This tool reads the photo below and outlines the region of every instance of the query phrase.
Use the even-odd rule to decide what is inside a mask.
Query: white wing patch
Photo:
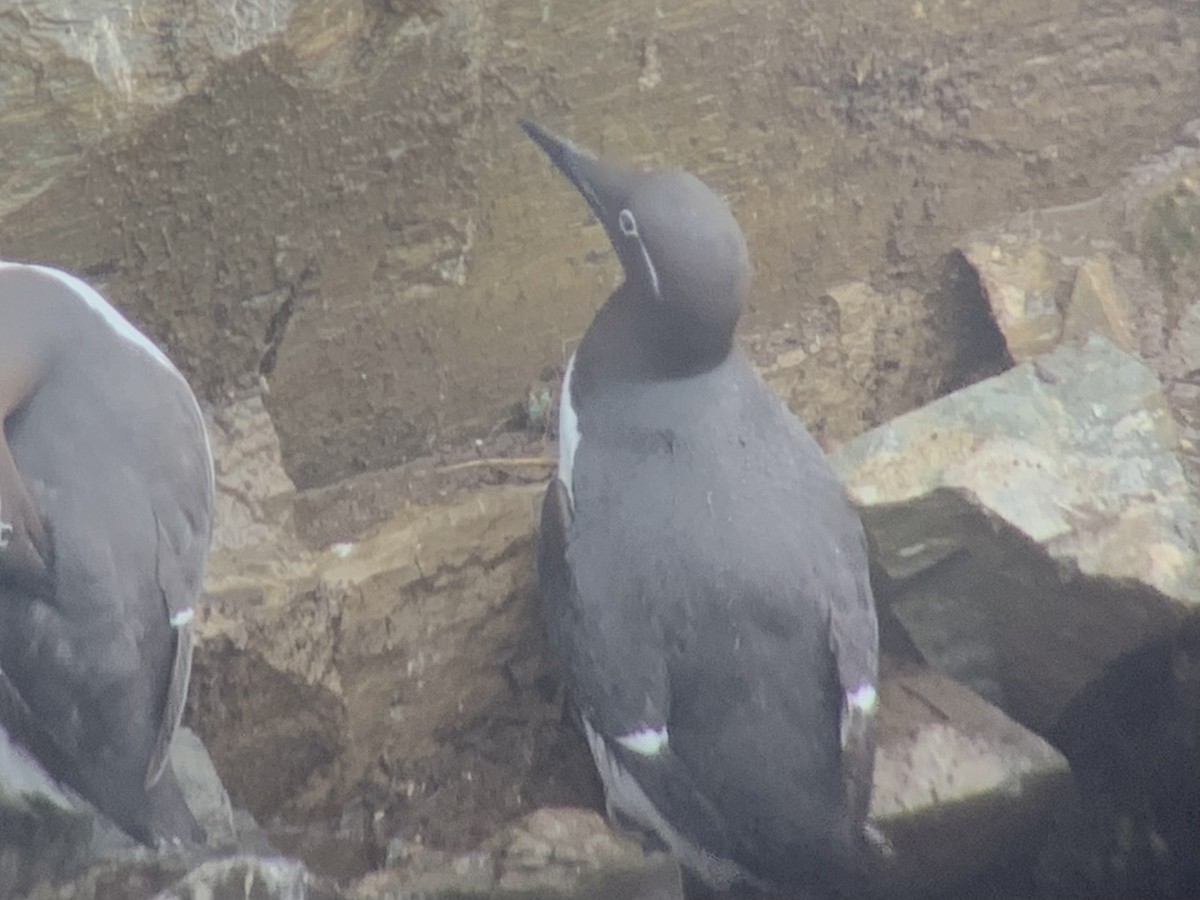
[[[840,733],[840,744],[844,749],[852,739],[857,742],[863,738],[878,707],[878,692],[871,682],[863,682],[855,690],[846,692],[842,711]]]
[[[869,716],[874,713],[878,704],[878,694],[876,688],[870,682],[864,682],[855,690],[847,694],[847,706],[859,710]]]
[[[194,608],[188,607],[181,610],[170,617],[170,625],[174,628],[184,627],[192,622],[194,618]]]
[[[610,819],[616,819],[618,814],[657,835],[680,861],[710,886],[724,892],[738,882],[756,883],[750,874],[732,861],[715,855],[683,836],[654,804],[634,778],[623,768],[610,751],[604,738],[597,733],[585,715],[583,721],[585,732],[594,761],[604,786],[606,803]]]
[[[571,399],[571,385],[576,356],[574,352],[567,363],[561,390],[558,422],[559,444],[558,478],[566,488],[568,499],[573,509],[573,464],[581,439],[578,417]]]
[[[629,750],[647,757],[654,757],[659,755],[667,749],[669,741],[667,728],[663,726],[658,728],[646,727],[616,738],[617,743]]]
[[[637,242],[642,254],[655,297],[661,300],[660,284],[656,269],[650,256],[648,249],[640,236],[635,218],[629,209],[622,209],[618,216],[618,225],[621,231],[625,236],[634,238]]]

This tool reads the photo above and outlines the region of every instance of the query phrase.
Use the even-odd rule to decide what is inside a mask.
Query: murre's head
[[[639,317],[653,333],[646,335],[665,354],[668,367],[677,371],[703,370],[721,362],[732,348],[733,333],[750,285],[750,267],[744,236],[725,202],[693,175],[679,170],[642,172],[604,162],[526,119],[520,125],[582,194],[603,225],[626,273],[626,290],[617,295],[636,308]]]

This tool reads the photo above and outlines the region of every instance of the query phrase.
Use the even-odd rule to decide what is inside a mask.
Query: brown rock
[[[389,869],[363,878],[349,891],[349,900],[381,900],[399,895],[428,897],[432,900],[459,898],[544,898],[548,900],[603,900],[620,897],[630,900],[683,900],[679,869],[672,859],[663,853],[646,854],[637,843],[616,833],[595,811],[567,808],[547,808],[538,810],[499,831],[474,852],[455,855],[410,845],[396,846]]]
[[[453,816],[468,808],[475,824],[450,841],[455,848],[479,839],[478,829],[524,811],[545,787],[525,783],[507,765],[527,774],[544,740],[557,741],[558,702],[547,661],[535,597],[531,550],[539,485],[452,494],[439,504],[407,504],[361,539],[299,554],[287,569],[260,568],[242,576],[216,573],[210,598],[200,613],[191,713],[235,799],[265,820],[282,811],[295,820],[350,801],[369,783],[385,810],[400,816],[414,834],[435,838],[459,828]],[[410,813],[448,804],[444,821]]]
[[[1077,269],[1064,323],[1063,338],[1081,343],[1091,334],[1102,335],[1126,352],[1136,352],[1132,321],[1133,312],[1127,300],[1117,288],[1111,263],[1106,255],[1097,255],[1083,262]]]
[[[1055,811],[1070,794],[1071,776],[1065,758],[1037,735],[1021,727],[975,694],[946,677],[928,670],[910,670],[885,677],[881,686],[881,719],[871,813],[894,847],[895,859],[887,874],[887,890],[946,891],[982,873],[1030,862],[1041,848]]]
[[[1061,338],[1079,345],[1094,333],[1141,357],[1163,379],[1169,404],[1181,432],[1185,470],[1194,489],[1200,488],[1200,395],[1194,387],[1199,326],[1192,310],[1200,283],[1200,151],[1192,122],[1178,147],[1146,158],[1102,194],[1086,202],[1019,213],[963,242],[963,254],[979,278],[981,291],[992,306],[993,318],[1016,360],[1050,349],[1042,339],[1029,344],[1029,317],[1012,315],[1003,298],[1025,298],[1029,280],[1044,271],[1047,282],[1040,287],[1040,296],[1053,296],[1065,315]],[[1046,339],[1051,334],[1049,304],[1041,303]],[[1027,261],[1019,265],[1006,264],[1015,248],[1026,248],[1016,255]]]
[[[1014,238],[1006,238],[990,242],[971,242],[962,249],[963,254],[978,274],[981,290],[1005,339],[1009,353],[1015,361],[1022,362],[1054,348],[1059,342],[1062,330],[1062,318],[1056,298],[1058,275],[1046,253],[1036,244]]]
[[[901,336],[918,334],[924,328],[921,296],[907,288],[883,294],[864,282],[843,282],[832,287],[810,306],[796,310],[796,319],[769,333],[752,335],[745,341],[755,359],[761,361],[762,376],[792,409],[801,411],[812,431],[826,442],[836,444],[856,436],[871,423],[884,418],[900,396],[930,389],[927,384],[917,388],[928,355],[920,345],[899,340]],[[830,383],[828,375],[832,370],[842,373],[836,384]]]
[[[8,214],[44,191],[84,158],[86,151],[104,140],[134,133],[157,113],[202,88],[212,70],[238,56],[282,39],[298,52],[320,50],[329,57],[336,42],[353,37],[364,16],[350,3],[339,17],[324,16],[325,0],[292,0],[248,6],[232,19],[226,11],[211,6],[193,7],[171,0],[141,7],[135,16],[126,5],[100,0],[64,19],[60,5],[46,0],[23,2],[19,16],[6,17],[0,31],[8,62],[0,79],[0,90],[7,99],[5,116],[8,139],[0,176],[7,188],[0,200],[0,215]]]
[[[304,550],[297,545],[292,518],[295,487],[284,470],[278,436],[259,392],[253,391],[221,405],[209,416],[208,430],[215,463],[216,487],[215,529],[210,566],[207,573],[209,590],[219,590],[223,578],[260,577],[268,571],[284,569]]]

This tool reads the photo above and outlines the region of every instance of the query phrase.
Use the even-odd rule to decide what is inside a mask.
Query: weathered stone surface
[[[44,881],[21,900],[108,900],[119,897],[123,900],[148,900],[156,893],[184,876],[188,870],[189,860],[180,855],[167,853],[157,855],[142,851],[125,857],[106,860],[91,866],[85,871],[65,882],[52,884]]]
[[[275,845],[308,859],[323,874],[348,878],[379,862],[382,844],[394,832],[456,850],[473,847],[498,824],[545,802],[590,800],[596,793],[585,768],[583,791],[570,786],[581,775],[565,773],[587,752],[578,741],[563,740],[555,681],[549,672],[533,590],[532,536],[540,484],[473,491],[487,467],[447,470],[425,462],[296,495],[279,462],[279,446],[260,402],[251,394],[211,414],[220,517],[198,622],[198,641],[189,710],[236,799],[268,821],[285,814],[269,831]],[[544,477],[545,467],[533,466],[533,476]]]
[[[260,589],[222,579],[227,588],[212,595],[198,617],[198,643],[191,709],[234,794],[260,816],[317,810],[364,780],[378,782],[380,796],[417,804],[429,793],[450,789],[446,779],[471,781],[473,748],[463,747],[461,760],[451,748],[493,716],[551,721],[556,715],[552,694],[544,697],[541,627],[535,603],[531,551],[539,487],[520,486],[459,495],[440,505],[407,505],[359,541],[345,542],[297,558],[283,580],[271,575]],[[519,802],[520,784],[511,784],[512,796],[498,807]]]
[[[333,885],[313,876],[300,862],[284,858],[271,858],[240,856],[202,863],[169,887],[154,895],[156,900],[335,900],[342,895]]]
[[[1097,255],[1084,261],[1076,271],[1063,329],[1064,338],[1080,343],[1092,334],[1102,335],[1126,352],[1136,352],[1132,323],[1134,312],[1127,296],[1117,288],[1112,265],[1107,256]]]
[[[1135,173],[1141,203],[1131,211],[1130,219],[1137,227],[1137,247],[1143,259],[1157,277],[1167,297],[1168,326],[1174,324],[1186,306],[1195,300],[1200,287],[1200,145],[1196,123],[1192,123],[1190,130],[1193,146],[1148,166]]]
[[[885,892],[892,895],[905,891],[945,891],[990,871],[1034,859],[1043,843],[1055,812],[1070,794],[1071,778],[1066,758],[1044,741],[962,686],[930,670],[911,669],[886,676],[881,685],[881,722],[879,731],[872,813],[895,849],[894,865],[888,870]]]
[[[1058,275],[1043,249],[1035,243],[1015,238],[1001,241],[968,243],[961,251],[978,274],[981,289],[1006,340],[1008,351],[1015,361],[1022,362],[1058,346],[1062,328],[1062,318],[1056,298]]]
[[[276,0],[210,4],[149,0],[133,7],[112,0],[33,0],[1,18],[0,241],[7,255],[56,263],[86,274],[168,348],[210,402],[265,376],[289,472],[301,487],[330,483],[346,473],[385,468],[451,441],[489,434],[544,366],[560,363],[615,277],[602,235],[513,124],[518,115],[535,115],[616,158],[689,167],[728,195],[752,246],[758,281],[747,331],[758,334],[790,322],[806,349],[825,333],[827,285],[869,277],[885,297],[913,287],[904,318],[877,330],[876,366],[898,363],[875,394],[855,392],[863,408],[848,407],[841,354],[808,364],[796,398],[832,441],[926,401],[973,363],[958,340],[970,311],[939,284],[941,255],[954,238],[1019,208],[1091,197],[1193,113],[1200,86],[1200,22],[1186,10],[1147,0],[1121,6],[1018,0],[998,6],[859,4],[849,19],[843,3],[815,2],[800,17],[786,0],[721,4],[668,0],[654,5],[559,0],[538,4],[490,5],[463,0],[382,3]],[[562,240],[529,243],[532,220]]]
[[[13,211],[49,187],[101,140],[137,131],[155,113],[200,89],[215,66],[282,38],[299,49],[331,51],[339,35],[349,39],[361,26],[364,11],[356,4],[348,4],[336,22],[320,25],[315,20],[329,12],[326,0],[254,0],[248,3],[191,5],[173,0],[133,7],[118,0],[96,0],[84,6],[52,0],[23,0],[18,14],[0,15],[0,44],[5,50],[6,63],[0,75],[0,93],[7,99],[1,121],[6,138],[0,180],[7,187],[0,200],[0,216]],[[312,33],[314,24],[322,32],[318,41]]]
[[[931,395],[935,388],[925,362],[938,350],[915,337],[923,332],[921,296],[905,287],[884,293],[863,282],[845,282],[832,286],[814,302],[789,310],[789,318],[768,333],[750,335],[744,341],[769,385],[795,410],[804,410],[810,429],[830,442],[844,441],[885,418],[901,396]],[[958,369],[973,381],[977,367],[996,366],[1002,356],[1001,347],[971,347]],[[827,374],[835,370],[841,375],[832,385]]]
[[[388,869],[360,880],[349,893],[350,900],[381,900],[397,896],[420,896],[435,900],[455,898],[545,898],[549,900],[596,900],[619,897],[631,900],[683,900],[678,866],[669,856],[659,853],[646,854],[639,844],[614,832],[597,812],[571,808],[542,808],[503,829],[472,853],[455,855],[397,842],[392,851]]]
[[[1180,431],[1185,469],[1194,487],[1200,489],[1200,391],[1196,384],[1197,361],[1200,357],[1200,321],[1195,310],[1200,284],[1200,125],[1193,123],[1184,130],[1179,146],[1141,161],[1125,177],[1101,195],[1081,204],[1022,212],[970,237],[959,248],[979,279],[979,286],[1013,358],[1022,361],[1052,348],[1061,340],[1080,345],[1092,334],[1102,335],[1123,349],[1141,356],[1159,375]]]
[[[274,813],[275,805],[295,795],[316,768],[330,764],[343,747],[345,711],[340,701],[339,682],[330,661],[335,638],[330,626],[340,612],[341,595],[324,588],[295,589],[273,582],[265,586],[273,593],[237,592],[215,596],[199,611],[197,632],[201,635],[196,649],[188,713],[196,723],[225,775],[229,789],[258,815]]]
[[[1165,378],[1167,394],[1178,423],[1185,465],[1194,489],[1200,492],[1200,375],[1197,364],[1200,359],[1200,298],[1182,308],[1177,325],[1172,334],[1165,363]]]
[[[912,588],[892,605],[930,661],[953,672],[963,665],[994,681],[996,699],[1022,722],[1044,730],[1054,724],[1067,704],[1114,659],[1171,633],[1200,602],[1200,508],[1183,475],[1172,419],[1156,375],[1142,363],[1097,337],[1082,348],[1066,347],[899,418],[844,447],[833,459],[861,510],[887,574]],[[963,660],[968,633],[984,652]]]
[[[205,583],[210,591],[230,590],[240,578],[260,582],[273,574],[287,573],[306,550],[296,536],[292,518],[295,487],[283,468],[278,436],[259,392],[252,390],[215,408],[208,418],[208,431],[214,459],[216,484],[213,545]]]
[[[216,527],[197,624],[198,640],[189,700],[190,717],[197,722],[236,796],[259,811],[271,811],[256,801],[262,796],[289,797],[317,766],[328,764],[341,746],[344,712],[337,700],[341,688],[331,659],[336,638],[330,625],[339,617],[342,593],[318,577],[314,555],[296,536],[292,514],[295,490],[281,466],[278,438],[258,394],[249,393],[213,411],[208,421],[216,474]]]

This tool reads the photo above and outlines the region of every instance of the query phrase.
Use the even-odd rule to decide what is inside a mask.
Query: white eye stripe
[[[656,269],[644,243],[639,237],[638,244],[641,249],[651,283],[655,296],[661,300],[661,294],[659,281]]]
[[[652,288],[656,297],[661,299],[660,284],[656,269],[645,244],[640,237],[635,217],[629,209],[625,208],[618,213],[618,226],[623,236],[635,238],[641,251]]]
[[[621,231],[625,236],[638,237],[637,223],[632,213],[629,209],[623,209],[619,212],[618,219],[618,224]]]

